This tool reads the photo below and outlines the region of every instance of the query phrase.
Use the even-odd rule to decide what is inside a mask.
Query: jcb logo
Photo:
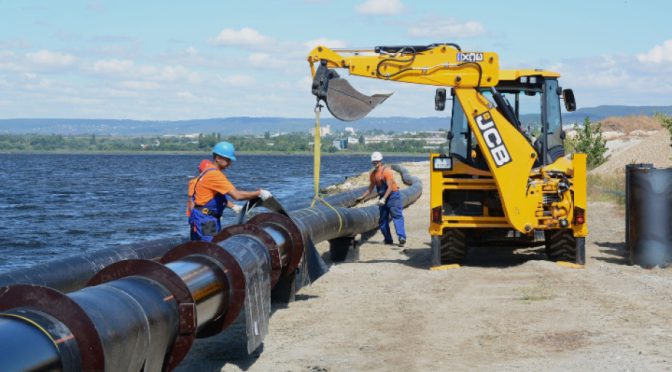
[[[495,126],[490,113],[487,112],[475,117],[475,120],[480,131],[484,139],[490,153],[497,167],[500,167],[507,164],[512,161],[509,153],[496,126]]]
[[[460,62],[482,62],[484,58],[484,56],[482,52],[464,52],[462,53],[458,53],[457,56],[457,61]]]

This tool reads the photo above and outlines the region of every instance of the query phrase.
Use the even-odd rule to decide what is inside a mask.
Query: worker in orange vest
[[[250,200],[258,197],[265,200],[273,196],[269,191],[262,189],[254,191],[247,191],[239,190],[233,185],[222,171],[229,167],[236,159],[234,147],[231,143],[223,141],[215,145],[212,151],[213,159],[213,167],[204,171],[195,181],[193,194],[194,204],[190,217],[191,240],[211,241],[214,236],[221,230],[220,218],[227,204],[227,197],[237,200]]]
[[[399,244],[403,246],[406,242],[406,236],[404,223],[402,198],[397,184],[394,178],[393,171],[389,168],[384,166],[382,162],[384,156],[379,152],[373,152],[371,156],[371,161],[374,168],[370,174],[370,184],[368,190],[356,200],[359,202],[366,198],[373,190],[375,185],[379,199],[378,202],[380,214],[379,223],[380,230],[384,237],[384,244],[392,244],[393,240],[389,225],[389,220],[392,219],[394,224],[396,233],[398,237]]]
[[[205,159],[200,162],[198,169],[199,176],[194,177],[189,180],[188,189],[188,196],[186,214],[188,218],[189,218],[194,207],[194,187],[198,178],[207,170],[213,168],[212,161]],[[227,207],[237,214],[241,213],[242,207],[234,203],[227,197]]]

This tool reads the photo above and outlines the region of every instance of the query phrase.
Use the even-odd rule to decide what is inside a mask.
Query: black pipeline
[[[147,259],[157,261],[169,250],[188,240],[184,238],[167,238],[117,246],[80,255],[50,261],[31,267],[19,269],[0,274],[0,287],[16,284],[32,284],[49,287],[64,292],[71,292],[84,287],[89,279],[103,268],[118,261],[130,259]],[[366,188],[358,188],[337,194],[324,198],[329,204],[335,207],[352,207],[355,203],[355,199],[363,193]],[[299,208],[290,208],[289,211]]]
[[[32,285],[16,285],[0,288],[0,354],[4,370],[66,370],[155,371],[172,369],[184,358],[195,338],[212,336],[227,328],[240,314],[244,315],[248,341],[248,351],[259,346],[267,332],[271,297],[278,301],[290,301],[300,276],[313,280],[320,275],[310,263],[312,242],[344,237],[368,231],[377,226],[378,206],[354,209],[320,205],[309,210],[300,210],[290,214],[291,218],[278,213],[259,213],[244,224],[229,226],[218,235],[215,243],[191,242],[174,247],[161,257],[160,262],[138,259],[117,262],[97,272],[88,282],[88,286],[67,295],[50,288]],[[420,181],[405,173],[404,181],[413,185],[401,191],[405,207],[421,195]]]
[[[139,259],[120,261],[104,268],[89,280],[87,287],[67,295],[46,287],[27,285],[15,285],[0,289],[0,347],[0,356],[4,370],[37,370],[49,366],[57,370],[155,371],[172,369],[183,359],[195,338],[217,334],[230,325],[244,309],[251,329],[248,348],[256,348],[267,331],[267,320],[270,313],[270,292],[272,287],[295,272],[303,256],[305,244],[301,233],[291,219],[278,213],[267,213],[256,216],[243,225],[233,225],[222,231],[217,242],[189,242],[171,249],[161,259],[161,263]],[[16,338],[27,341],[32,344],[17,344]]]

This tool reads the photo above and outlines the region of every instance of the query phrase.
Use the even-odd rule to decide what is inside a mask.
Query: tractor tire
[[[549,230],[545,231],[545,243],[546,253],[549,259],[553,261],[563,261],[582,265],[585,264],[585,238],[581,237],[574,237],[572,230],[566,229],[561,229],[559,230]]]
[[[461,264],[467,253],[467,244],[465,232],[459,229],[445,229],[443,236],[432,236],[431,240],[432,256],[432,266],[436,266],[452,264]]]

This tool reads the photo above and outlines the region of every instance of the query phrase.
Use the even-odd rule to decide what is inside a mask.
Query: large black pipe
[[[88,281],[90,286],[66,295],[58,291],[40,286],[18,285],[0,288],[0,336],[0,361],[22,358],[18,365],[27,370],[37,370],[47,364],[57,370],[96,370],[133,371],[141,369],[148,371],[174,368],[189,350],[194,337],[207,337],[218,333],[230,325],[244,309],[249,351],[257,347],[267,332],[272,287],[295,274],[309,243],[366,232],[377,226],[378,206],[353,209],[319,206],[311,210],[292,213],[293,219],[274,213],[256,215],[247,224],[229,226],[217,236],[217,242],[189,242],[173,248],[160,259],[162,264],[148,260],[131,260],[118,262],[104,268]],[[12,340],[27,340],[42,345],[54,344],[54,348],[42,347],[29,360],[10,353]],[[421,185],[418,179],[402,173],[410,186],[401,192],[405,207],[421,195]]]
[[[187,241],[187,238],[166,238],[130,244],[121,245],[93,252],[50,261],[30,267],[13,270],[0,274],[0,287],[15,284],[32,284],[49,287],[64,292],[69,292],[77,290],[85,286],[87,281],[101,269],[115,262],[128,259],[147,259],[156,261],[172,248]],[[350,207],[356,204],[356,198],[362,194],[367,187],[362,187],[356,189],[325,197],[325,201],[335,207]],[[305,206],[305,202],[297,205]]]
[[[379,219],[379,206],[375,205],[359,208],[345,208],[337,207],[331,208],[323,204],[316,204],[316,208],[306,208],[289,213],[292,219],[297,222],[303,232],[312,238],[313,242],[319,242],[336,238],[351,236],[377,228]],[[400,190],[404,208],[419,198],[422,192],[422,184],[418,178],[410,175],[405,167],[393,165],[393,169],[401,174],[403,182],[410,187]],[[359,190],[354,192],[355,198],[361,195],[363,191]]]
[[[14,284],[31,284],[50,287],[63,292],[69,292],[77,290],[85,286],[88,280],[104,267],[119,261],[129,259],[143,259],[156,260],[172,248],[187,241],[187,238],[166,238],[130,244],[121,245],[80,255],[50,261],[30,267],[10,271],[0,275],[0,286],[6,286]]]
[[[223,231],[225,235],[219,243],[191,242],[176,246],[160,259],[165,265],[148,260],[120,261],[101,270],[89,282],[89,286],[67,295],[45,287],[21,285],[0,288],[0,343],[0,360],[9,361],[25,370],[39,370],[47,365],[56,370],[156,371],[174,368],[189,350],[194,337],[207,337],[218,333],[230,325],[242,310],[256,312],[250,315],[257,336],[251,348],[256,347],[267,331],[267,319],[270,314],[270,295],[273,252],[277,253],[279,270],[287,269],[296,259],[290,255],[302,255],[303,242],[292,239],[301,235],[289,218],[275,214],[271,218],[258,216],[247,225],[235,225]],[[39,346],[23,356],[9,354],[18,338]],[[67,338],[49,330],[54,328],[67,330],[77,342],[61,346],[57,340]],[[82,355],[80,363],[64,361],[61,355]],[[24,344],[19,347],[30,349],[31,345]],[[255,303],[260,298],[269,300]]]

